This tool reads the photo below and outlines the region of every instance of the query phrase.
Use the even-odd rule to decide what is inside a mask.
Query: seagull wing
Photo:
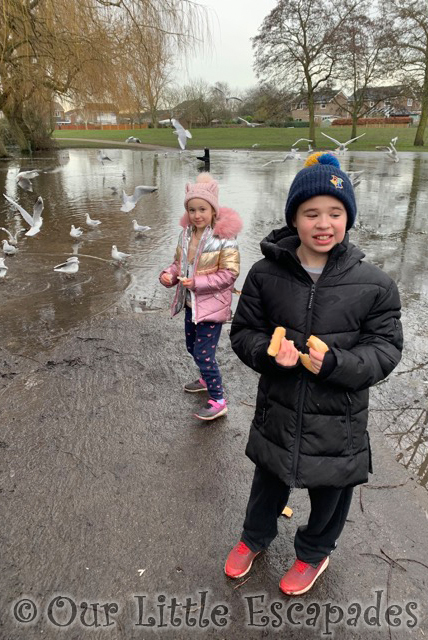
[[[243,122],[248,125],[250,124],[249,122],[241,117],[238,117],[237,119]]]
[[[0,231],[1,230],[5,231],[8,235],[9,239],[12,241],[14,239],[12,234],[5,228],[4,227],[0,227]]]
[[[192,138],[192,135],[189,130],[186,129],[185,132],[186,137],[188,138]]]
[[[182,150],[185,150],[186,146],[187,139],[186,134],[184,129],[182,130],[177,132],[178,134],[178,141],[179,145]]]
[[[213,87],[213,89],[218,91],[224,95],[224,96],[226,95],[224,91],[223,91],[217,87]]]
[[[360,135],[352,139],[351,139],[344,143],[346,145],[347,145],[360,138],[364,136],[366,134],[364,133]]]
[[[153,192],[157,190],[158,188],[154,186],[150,186],[140,185],[135,187],[133,195],[131,198],[134,203],[138,202],[138,201],[142,196]]]
[[[29,170],[27,171],[23,171],[17,174],[16,179],[17,177],[17,180],[22,177],[26,178],[30,180],[38,176],[39,176],[39,172],[35,170]]]
[[[237,100],[241,102],[243,102],[243,100],[239,98],[234,96],[230,96],[230,97],[226,99],[231,100]]]
[[[323,136],[324,136],[332,141],[336,144],[340,146],[342,143],[335,139],[329,136],[323,132],[321,132]]]
[[[43,200],[41,196],[39,196],[36,201],[33,208],[33,225],[36,227],[40,227],[42,224],[42,220],[41,215],[44,208],[44,205]]]
[[[32,227],[34,223],[32,216],[22,207],[8,196],[5,193],[4,196],[15,208],[17,208],[20,213],[26,222]]]
[[[179,121],[173,118],[171,121],[172,125],[173,125],[177,132],[184,131],[184,128]]]

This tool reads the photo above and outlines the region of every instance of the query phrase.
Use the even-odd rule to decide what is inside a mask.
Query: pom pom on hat
[[[204,200],[212,206],[217,215],[219,211],[218,190],[218,184],[216,180],[215,181],[209,172],[201,172],[197,178],[196,183],[187,183],[185,189],[185,197],[184,204],[187,211],[189,201],[194,198],[199,198]]]
[[[354,224],[357,211],[354,190],[350,180],[346,173],[341,170],[339,160],[330,152],[317,152],[312,154],[307,158],[303,169],[297,173],[290,187],[285,208],[285,216],[287,225],[290,229],[295,231],[293,220],[299,205],[313,197],[323,195],[333,196],[342,202],[347,212],[347,222],[346,229],[349,230]]]

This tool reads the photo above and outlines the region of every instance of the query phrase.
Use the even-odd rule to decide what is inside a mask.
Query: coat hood
[[[238,233],[242,230],[243,223],[238,213],[233,209],[226,207],[220,207],[213,230],[213,234],[221,238],[230,239],[236,237]],[[190,225],[190,219],[187,211],[186,210],[180,221],[180,225],[184,228]]]
[[[300,239],[294,232],[287,227],[274,230],[260,242],[262,254],[267,258],[274,261],[285,261],[289,262],[290,258],[296,259],[296,250],[300,244]],[[343,269],[347,269],[363,259],[365,255],[360,249],[353,244],[349,242],[349,234],[346,233],[343,241],[335,246],[330,253],[329,261],[334,260],[337,264],[337,268]]]

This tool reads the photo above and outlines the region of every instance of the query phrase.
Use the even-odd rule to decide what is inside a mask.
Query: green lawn
[[[309,138],[309,129],[301,128],[282,128],[262,127],[258,128],[240,127],[238,128],[199,128],[192,129],[192,139],[188,140],[187,149],[201,149],[206,146],[212,149],[246,149],[251,148],[253,144],[258,144],[257,150],[287,150],[299,138]],[[104,143],[110,143],[113,147],[115,142],[124,142],[129,135],[139,137],[142,143],[178,148],[176,137],[170,127],[160,129],[128,130],[59,130],[54,132],[53,138],[62,137],[68,141],[58,141],[58,145],[62,147],[81,146],[97,146],[97,143],[81,142],[73,139],[77,138],[94,139]],[[427,151],[428,147],[414,147],[413,142],[417,128],[368,128],[358,127],[357,135],[367,133],[364,137],[352,144],[352,149],[358,151],[373,151],[377,145],[386,145],[394,137],[398,136],[397,151]],[[350,139],[351,127],[335,127],[322,128],[325,133],[341,141]],[[318,149],[333,149],[337,146],[321,135],[321,130],[317,128],[316,137]],[[303,150],[305,143],[300,143],[299,147]]]

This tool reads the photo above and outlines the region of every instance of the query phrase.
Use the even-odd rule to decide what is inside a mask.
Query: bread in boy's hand
[[[313,335],[311,335],[308,339],[306,343],[307,346],[321,353],[326,353],[329,349],[329,347],[321,340],[317,337]]]
[[[306,343],[307,346],[321,353],[325,353],[330,349],[325,343],[315,336],[311,335]],[[312,363],[308,354],[299,353],[299,357],[301,362],[307,369],[313,373],[317,373],[317,371],[313,368]]]
[[[280,349],[282,339],[286,336],[286,331],[284,327],[278,326],[275,330],[272,336],[269,346],[267,350],[268,355],[275,357],[277,356]]]

